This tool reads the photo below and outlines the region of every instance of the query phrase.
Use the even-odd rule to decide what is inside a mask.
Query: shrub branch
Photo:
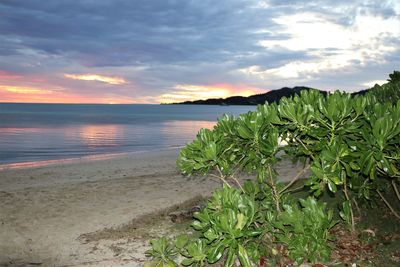
[[[379,190],[376,190],[379,195],[384,202],[390,210],[395,217],[399,219],[400,219],[400,215],[396,212],[390,204]]]

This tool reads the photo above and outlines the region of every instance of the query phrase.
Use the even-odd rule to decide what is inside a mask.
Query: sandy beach
[[[94,241],[83,239],[82,235],[99,232],[105,229],[116,229],[152,214],[156,214],[175,206],[210,195],[213,189],[221,186],[220,182],[211,177],[194,177],[190,178],[182,176],[176,168],[175,163],[179,150],[174,149],[163,151],[131,154],[103,160],[82,160],[74,162],[54,164],[46,166],[4,170],[0,171],[0,266],[140,266],[145,259],[144,252],[148,247],[145,222],[138,237],[131,233],[128,237],[120,236],[116,239],[98,238]],[[294,165],[289,161],[283,161],[279,164],[280,180],[289,180],[301,169],[301,165]]]

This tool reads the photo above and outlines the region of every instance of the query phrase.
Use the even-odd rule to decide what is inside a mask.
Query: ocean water
[[[31,163],[50,162],[60,160],[99,156],[162,150],[181,147],[195,138],[199,128],[211,128],[215,125],[217,118],[225,114],[239,115],[255,108],[254,106],[217,106],[195,105],[111,105],[57,104],[28,104],[0,103],[0,167],[16,166]]]

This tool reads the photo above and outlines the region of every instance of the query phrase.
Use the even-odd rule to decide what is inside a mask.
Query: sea
[[[126,105],[80,104],[37,104],[15,103],[0,103],[0,169],[15,168],[27,166],[36,166],[74,159],[93,159],[130,153],[136,153],[165,150],[182,147],[193,140],[201,128],[212,128],[222,114],[238,115],[255,109],[255,106],[180,105],[152,105],[130,104]]]

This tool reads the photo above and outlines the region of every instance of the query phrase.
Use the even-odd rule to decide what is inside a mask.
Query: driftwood
[[[199,211],[205,207],[205,205],[197,205],[188,209],[175,211],[168,214],[172,222],[177,223],[182,223],[184,222],[192,219],[194,213]]]

